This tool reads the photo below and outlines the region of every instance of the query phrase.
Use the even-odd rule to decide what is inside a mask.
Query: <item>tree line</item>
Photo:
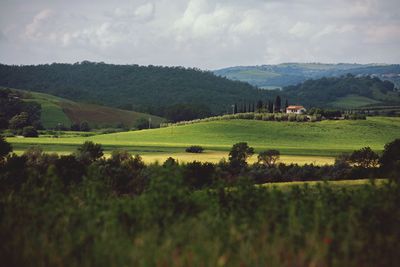
[[[97,179],[102,181],[114,192],[120,194],[128,193],[133,194],[139,194],[145,190],[151,179],[152,173],[171,167],[174,171],[182,174],[184,183],[190,188],[197,189],[212,187],[215,183],[222,182],[227,184],[234,183],[240,177],[247,177],[255,183],[276,182],[283,181],[334,180],[353,179],[395,176],[400,170],[399,160],[400,138],[387,144],[381,157],[367,147],[349,154],[341,155],[337,157],[334,165],[316,166],[312,164],[301,166],[294,164],[286,165],[278,162],[280,155],[279,150],[266,150],[259,153],[255,164],[249,165],[246,160],[256,152],[244,142],[233,145],[229,153],[229,161],[221,160],[218,164],[197,162],[197,161],[181,164],[172,158],[167,159],[162,165],[153,164],[151,168],[146,166],[139,155],[132,156],[127,151],[114,151],[108,159],[104,158],[102,146],[88,141],[81,145],[74,154],[66,155],[46,154],[39,147],[34,147],[28,150],[22,155],[10,154],[13,148],[1,137],[0,142],[0,159],[1,163],[0,180],[3,189],[16,190],[34,176],[35,181],[41,183],[43,177],[50,171],[66,187],[83,181],[85,176],[96,173]]]

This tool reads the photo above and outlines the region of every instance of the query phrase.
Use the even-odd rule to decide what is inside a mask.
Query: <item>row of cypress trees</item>
[[[286,109],[289,105],[288,101],[286,98],[284,106],[282,106],[282,101],[280,96],[278,94],[275,99],[274,101],[270,100],[269,99],[264,102],[262,99],[258,100],[257,103],[241,103],[239,104],[235,103],[233,107],[233,112],[234,114],[238,113],[255,112],[260,112],[262,111],[270,113],[276,113],[281,112]]]

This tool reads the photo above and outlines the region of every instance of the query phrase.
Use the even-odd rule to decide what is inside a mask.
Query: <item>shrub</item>
[[[87,141],[79,147],[78,148],[76,154],[76,158],[80,161],[86,164],[89,164],[95,161],[103,156],[103,150],[100,144],[96,144],[90,141]]]
[[[288,117],[288,121],[294,122],[295,120],[296,122],[296,115],[294,114],[290,114]]]
[[[11,152],[12,152],[12,146],[3,138],[5,137],[0,136],[0,160],[5,157]]]
[[[203,147],[194,145],[195,146],[191,146],[187,148],[186,149],[185,151],[189,153],[201,153],[205,150],[204,149]]]
[[[22,135],[25,137],[38,137],[38,133],[36,129],[32,126],[27,126],[25,127],[24,127],[22,131]]]

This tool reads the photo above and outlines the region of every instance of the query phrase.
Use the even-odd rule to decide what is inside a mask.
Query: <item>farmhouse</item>
[[[303,106],[299,105],[291,105],[286,108],[286,113],[303,114],[307,111],[306,110]]]

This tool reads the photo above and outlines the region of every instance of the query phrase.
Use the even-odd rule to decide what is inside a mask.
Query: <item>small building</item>
[[[299,105],[291,105],[286,108],[286,113],[291,114],[303,114],[307,111],[306,110],[303,106]]]

